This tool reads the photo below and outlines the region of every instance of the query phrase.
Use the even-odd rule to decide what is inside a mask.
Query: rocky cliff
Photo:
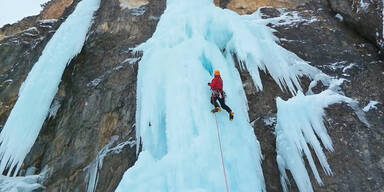
[[[48,172],[43,183],[46,187],[45,191],[86,191],[96,181],[96,191],[113,191],[120,180],[124,171],[135,163],[137,145],[135,138],[136,82],[137,67],[141,55],[132,53],[132,48],[150,38],[165,7],[165,0],[113,0],[103,1],[97,13],[88,38],[80,54],[70,62],[63,76],[60,88],[52,104],[50,114],[47,118],[38,139],[24,162],[22,176],[32,166],[37,174],[46,167]],[[371,100],[380,102],[375,109],[367,110],[366,117],[369,125],[359,119],[352,109],[344,105],[332,105],[327,112],[326,124],[335,146],[335,152],[326,154],[335,175],[330,177],[321,174],[325,186],[320,186],[312,179],[315,191],[384,191],[384,99],[384,65],[379,53],[382,48],[382,3],[378,1],[337,0],[333,1],[319,0],[284,0],[274,1],[214,0],[219,7],[231,9],[241,14],[250,14],[262,6],[271,6],[260,10],[266,18],[273,18],[279,21],[269,25],[275,29],[281,45],[330,75],[346,79],[342,86],[344,94],[359,101],[360,108],[364,108]],[[73,10],[78,1],[66,0],[54,0],[48,4],[40,15],[27,18],[16,24],[3,27],[0,32],[0,125],[4,123],[17,97],[19,88],[47,42],[58,27]],[[283,93],[268,74],[264,74],[262,78],[265,89],[261,92],[257,91],[248,73],[245,69],[241,74],[249,103],[249,115],[256,135],[260,141],[264,158],[262,164],[268,191],[281,191],[276,160],[274,128],[276,112],[275,95],[288,98],[287,93]],[[290,191],[297,191],[293,179]],[[308,87],[308,80],[302,79],[304,87]],[[335,17],[338,12],[344,19]],[[323,86],[317,86],[316,90],[321,91]]]

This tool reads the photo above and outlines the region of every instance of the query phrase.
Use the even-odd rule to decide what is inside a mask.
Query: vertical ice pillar
[[[0,135],[0,173],[9,168],[7,175],[17,175],[19,169],[25,157],[33,145],[46,118],[51,103],[57,91],[64,70],[68,62],[81,51],[95,11],[97,10],[100,4],[100,0],[84,0],[79,3],[74,11],[59,28],[43,50],[42,54],[29,73],[20,90],[18,99],[8,118],[4,127]]]

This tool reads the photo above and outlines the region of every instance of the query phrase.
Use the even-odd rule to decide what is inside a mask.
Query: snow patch
[[[339,20],[342,21],[344,20],[343,16],[338,13],[334,16]]]
[[[377,109],[376,105],[381,103],[377,101],[370,101],[363,109],[364,112],[367,112],[371,110],[372,109]]]
[[[365,0],[360,0],[360,5],[358,9],[358,13],[360,10],[366,11],[368,8],[370,4],[365,2],[363,1]]]
[[[342,72],[344,73],[349,69],[350,69],[355,66],[357,65],[353,63],[352,63],[347,66],[343,68]]]
[[[26,174],[26,176],[11,177],[0,175],[0,192],[31,192],[36,190],[37,189],[44,189],[45,187],[41,184],[45,178],[46,173],[48,169],[43,169],[41,173],[38,175],[30,175]]]
[[[38,22],[41,24],[52,24],[57,22],[59,20],[55,19],[47,19],[43,20],[39,20]]]
[[[61,105],[61,104],[58,100],[54,100],[49,110],[49,113],[48,118],[54,118],[56,115]]]
[[[112,70],[108,70],[98,77],[92,80],[91,82],[87,83],[87,87],[95,87],[99,85],[108,75],[116,71],[118,71],[124,67],[124,65],[129,64],[133,64],[140,60],[140,58],[128,58],[126,59],[118,65],[113,68]]]
[[[276,124],[276,120],[277,120],[276,116],[273,116],[269,117],[264,117],[263,120],[265,125],[268,126],[272,126]]]
[[[122,63],[121,61],[121,64],[129,63],[127,64],[133,64],[140,60],[140,58],[129,58],[125,59]]]
[[[314,16],[310,16],[312,17],[308,19],[301,16],[299,12],[295,11],[288,11],[285,9],[276,9],[280,11],[280,16],[278,17],[269,18],[260,20],[260,23],[261,22],[267,24],[271,24],[274,26],[281,26],[296,27],[300,24],[309,24],[318,21],[318,19]],[[255,15],[261,19],[261,16],[265,16],[264,15],[261,11],[263,7],[261,7],[252,15]]]

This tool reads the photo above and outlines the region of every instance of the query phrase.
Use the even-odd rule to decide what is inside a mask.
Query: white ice
[[[305,192],[313,191],[311,183],[304,163],[303,154],[306,158],[314,176],[318,183],[322,186],[322,182],[311,154],[308,144],[312,147],[324,171],[328,175],[332,175],[331,169],[328,163],[322,147],[318,139],[319,138],[323,146],[329,151],[334,151],[331,139],[328,134],[323,120],[325,108],[332,104],[344,102],[351,104],[357,103],[355,101],[328,89],[320,93],[306,96],[299,91],[299,94],[285,101],[278,97],[276,100],[278,110],[277,115],[277,124],[275,128],[276,136],[277,161],[281,176],[280,180],[284,191],[287,191],[287,184],[288,178],[286,174],[286,170],[290,171],[300,191]]]
[[[44,168],[39,175],[28,174],[29,171],[31,173],[35,171],[35,167],[29,167],[31,168],[27,170],[26,176],[11,177],[0,175],[0,192],[31,192],[36,190],[37,189],[44,189],[45,187],[41,184],[45,178],[46,172],[47,174],[48,169]]]
[[[33,175],[22,177],[9,177],[1,175],[0,176],[0,192],[31,192],[35,190],[41,188],[45,188],[38,182],[43,178],[39,175]]]
[[[338,13],[334,16],[341,21],[345,20],[344,19],[342,15]]]
[[[84,0],[79,3],[74,11],[59,28],[45,47],[39,59],[34,65],[23,84],[19,92],[19,97],[10,114],[0,135],[0,155],[1,159],[0,166],[0,173],[7,169],[16,171],[8,171],[7,175],[16,175],[25,157],[33,145],[46,118],[50,108],[51,103],[57,91],[61,78],[63,72],[68,62],[79,53],[83,46],[89,26],[90,27],[94,12],[98,9],[101,0]]]
[[[364,112],[367,112],[372,109],[377,109],[376,105],[381,103],[377,101],[370,101],[363,109]]]
[[[359,9],[358,7],[358,12],[360,9],[361,8],[363,11],[366,11],[370,4],[365,2],[363,1],[365,0],[360,0],[359,4],[360,2],[360,8]]]
[[[99,172],[103,166],[103,162],[105,157],[110,154],[117,154],[121,152],[125,146],[129,145],[130,149],[131,148],[136,145],[136,141],[131,138],[127,141],[118,144],[114,147],[111,146],[117,141],[119,137],[115,135],[116,136],[112,136],[110,141],[100,150],[96,157],[88,166],[83,169],[83,171],[86,171],[86,180],[88,180],[87,185],[87,192],[92,192],[96,191],[98,182],[99,174]]]
[[[51,0],[0,0],[0,28],[4,26],[6,24],[12,24],[24,18],[25,17],[39,14],[42,9],[41,4],[43,4]]]
[[[260,15],[241,16],[231,11],[218,8],[209,0],[169,0],[152,38],[136,49],[143,51],[143,57],[139,64],[137,91],[136,133],[138,141],[142,143],[143,148],[135,165],[126,171],[116,191],[210,191],[225,191],[225,183],[221,163],[214,116],[208,112],[212,107],[209,101],[210,91],[206,83],[211,81],[213,69],[221,70],[228,105],[235,111],[235,118],[233,122],[228,121],[228,116],[225,111],[217,114],[219,128],[222,138],[225,165],[228,177],[230,191],[265,191],[264,179],[260,163],[261,157],[260,147],[249,122],[247,102],[239,74],[235,66],[233,54],[237,56],[241,68],[249,71],[256,87],[261,91],[263,87],[258,70],[268,71],[280,88],[295,94],[301,87],[298,78],[305,75],[312,79],[320,72],[292,53],[279,46],[272,30],[260,19]]]

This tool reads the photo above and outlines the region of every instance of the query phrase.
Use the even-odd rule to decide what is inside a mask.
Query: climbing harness
[[[220,149],[221,158],[223,170],[225,180],[226,190],[228,192],[230,191],[229,188],[227,180],[226,172],[224,162],[222,147],[221,142],[220,134],[218,126],[218,122],[217,119],[216,114],[214,114],[215,116],[216,125],[217,131],[218,141]]]

